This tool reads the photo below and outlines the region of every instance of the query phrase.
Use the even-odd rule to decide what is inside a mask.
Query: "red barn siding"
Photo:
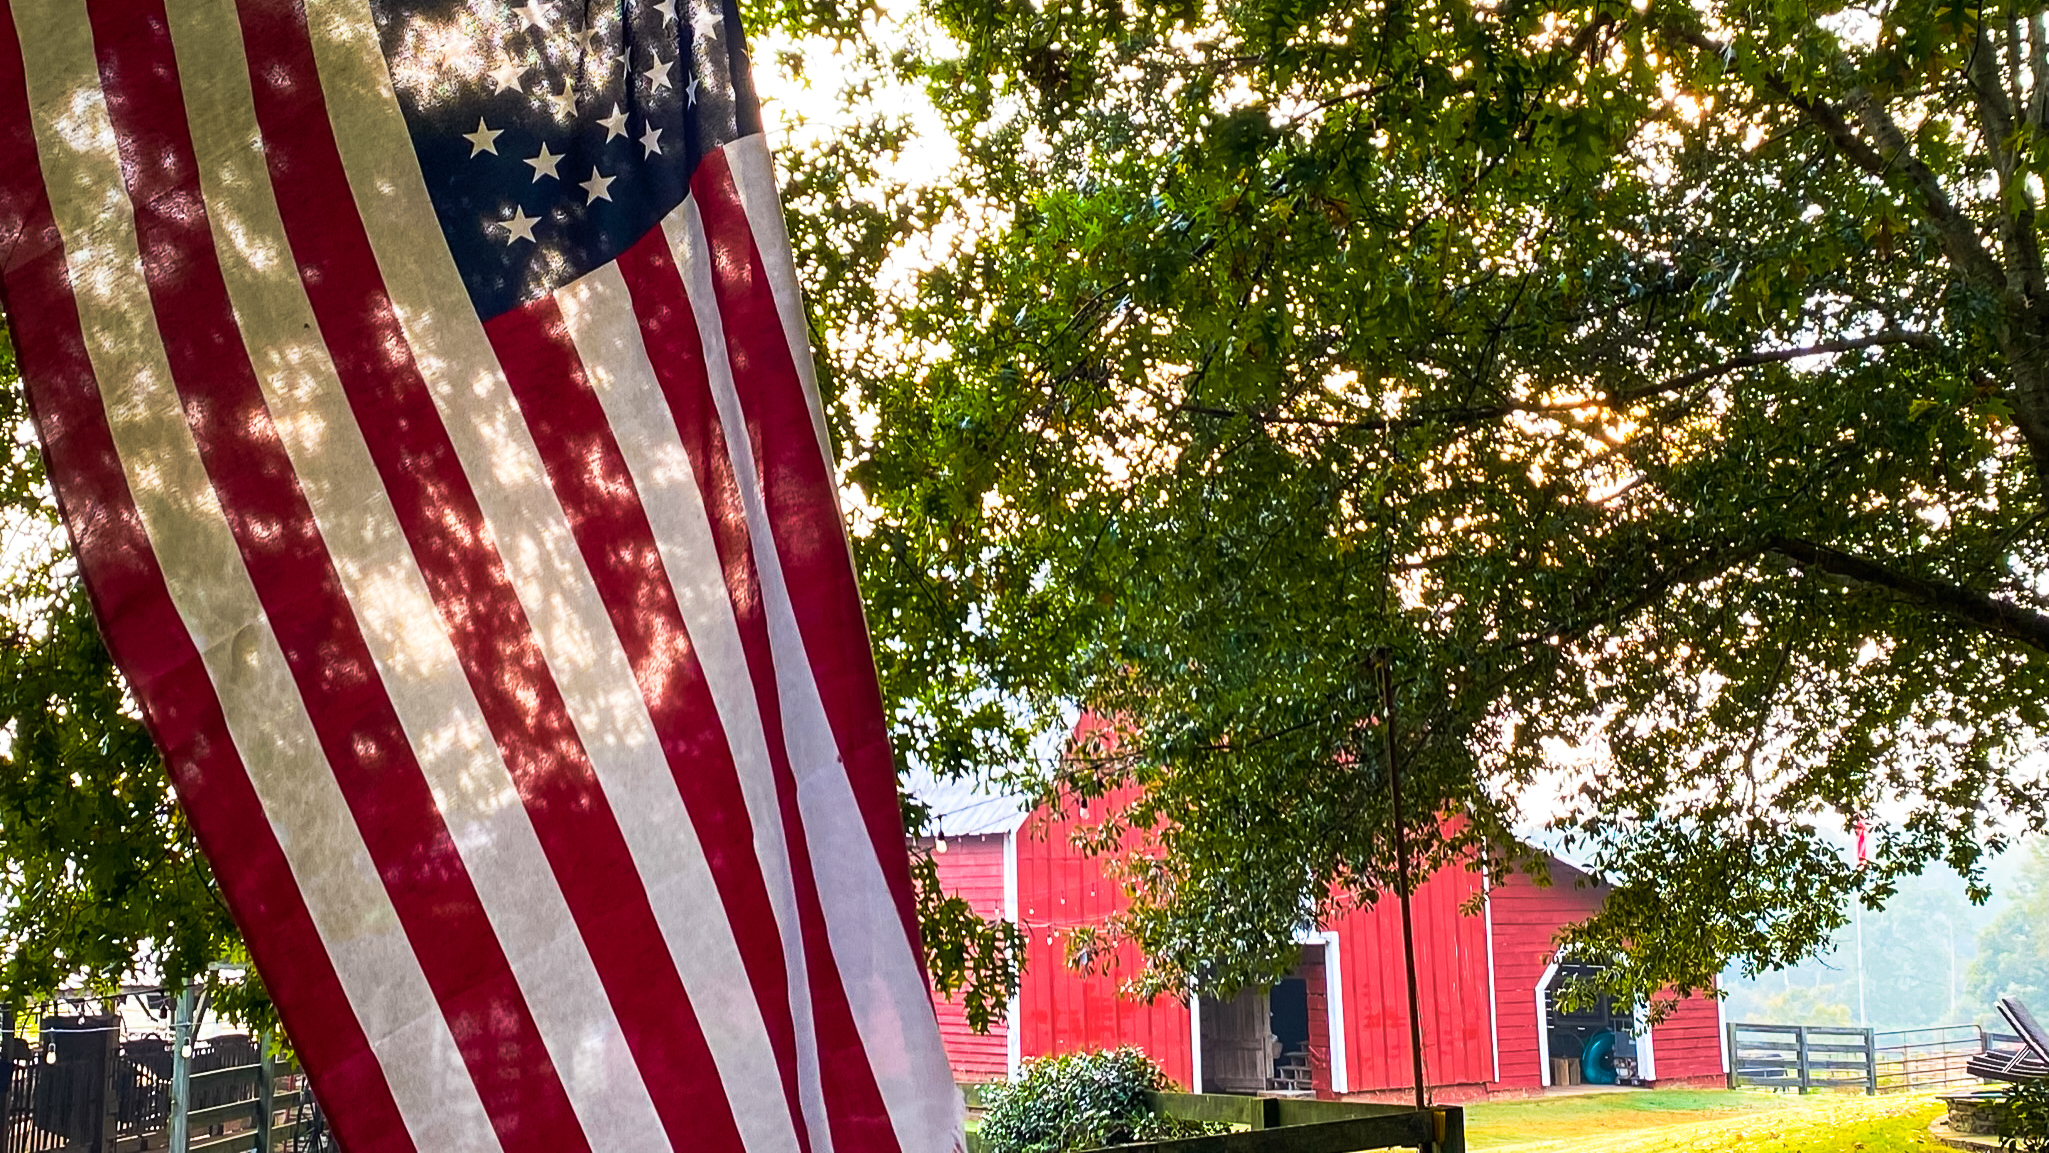
[[[1119,995],[1119,987],[1143,966],[1135,947],[1124,945],[1117,951],[1107,972],[1077,972],[1066,964],[1067,949],[1076,929],[1102,925],[1126,904],[1120,883],[1104,874],[1102,861],[1083,855],[1071,840],[1076,828],[1102,820],[1101,807],[1120,803],[1120,796],[1098,800],[1093,822],[1082,820],[1078,808],[1058,818],[1043,808],[1034,812],[1019,832],[1017,846],[1020,923],[1028,938],[1019,1022],[1022,1055],[1027,1058],[1079,1050],[1131,1045],[1146,1049],[1176,1082],[1187,1087],[1193,1074],[1189,1011],[1181,1004],[1165,997],[1148,1004]]]
[[[1534,989],[1555,954],[1554,938],[1560,928],[1590,916],[1598,910],[1603,895],[1598,887],[1579,887],[1586,876],[1558,862],[1552,862],[1550,887],[1540,887],[1521,874],[1512,874],[1493,888],[1489,897],[1494,946],[1497,1022],[1500,1049],[1500,1087],[1535,1088],[1543,1084]]]
[[[1446,869],[1419,886],[1411,901],[1417,959],[1418,996],[1424,1027],[1425,1079],[1434,1086],[1481,1085],[1492,1079],[1492,1050],[1488,1003],[1487,939],[1482,918],[1461,912],[1460,905],[1478,892],[1479,876],[1462,869]],[[1332,928],[1339,935],[1347,1048],[1348,1092],[1367,1094],[1409,1087],[1413,1078],[1400,907],[1389,894],[1372,905],[1345,913]]]
[[[1604,887],[1586,884],[1586,875],[1558,861],[1552,862],[1550,887],[1540,887],[1518,873],[1497,884],[1490,893],[1490,914],[1494,935],[1498,1034],[1501,1047],[1499,1089],[1535,1089],[1543,1084],[1534,989],[1555,955],[1555,938],[1560,929],[1597,913],[1604,896]],[[1652,1033],[1657,1081],[1717,1079],[1722,1076],[1718,1008],[1712,998],[1693,997],[1682,1000]]]
[[[1652,1029],[1658,1082],[1717,1080],[1723,1078],[1721,1023],[1718,1003],[1711,998],[1695,996],[1681,1000],[1661,1024]]]
[[[983,835],[946,838],[947,851],[933,856],[943,890],[966,899],[977,915],[992,918],[1004,916],[1004,835]],[[934,999],[941,1035],[956,1082],[969,1083],[1003,1079],[1007,1073],[1007,1024],[997,1023],[985,1034],[975,1034],[969,1027],[960,1004],[935,992]],[[934,847],[929,837],[923,844]]]

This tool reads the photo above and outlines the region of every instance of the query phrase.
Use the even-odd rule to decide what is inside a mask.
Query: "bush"
[[[1999,1119],[2000,1148],[2025,1153],[2049,1153],[2049,1081],[2038,1080],[2018,1083],[2008,1086],[2004,1097],[2005,1115]]]
[[[1159,1140],[1218,1131],[1223,1127],[1166,1118],[1153,1113],[1146,1094],[1175,1087],[1161,1068],[1139,1049],[1127,1047],[1108,1051],[1082,1052],[1031,1061],[1017,1081],[988,1089],[979,1132],[991,1153],[1057,1153],[1139,1141]]]

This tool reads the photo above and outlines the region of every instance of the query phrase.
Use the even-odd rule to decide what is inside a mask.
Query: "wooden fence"
[[[1886,1031],[1840,1026],[1731,1023],[1726,1027],[1730,1087],[1759,1087],[1806,1092],[1826,1090],[1860,1090],[1867,1094],[1897,1091],[1921,1091],[1975,1083],[1979,1080],[1966,1069],[1967,1060],[1986,1049],[1988,1035],[1976,1025]]]
[[[1420,1111],[1403,1105],[1233,1095],[1162,1092],[1147,1094],[1154,1112],[1171,1118],[1231,1125],[1231,1133],[1113,1147],[1116,1153],[1344,1153],[1391,1148],[1428,1150],[1432,1153],[1466,1153],[1463,1108],[1456,1106],[1438,1106]],[[968,1153],[987,1153],[987,1145],[976,1132],[968,1133]],[[971,1109],[981,1107],[980,1086],[964,1086]]]
[[[0,1008],[0,1153],[142,1153],[169,1148],[173,1113],[175,1057],[171,1038],[124,1021],[121,1002],[144,994],[128,994],[87,1005],[68,1004],[22,1015],[19,1029],[15,1015]],[[231,1034],[193,1042],[187,1064],[187,1129],[190,1153],[289,1153],[306,1145],[306,1135],[321,1130],[303,1078],[295,1068],[274,1066],[255,1037]]]

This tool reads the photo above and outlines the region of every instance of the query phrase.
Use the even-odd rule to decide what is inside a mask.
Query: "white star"
[[[593,42],[599,34],[598,28],[594,25],[575,33],[580,55],[588,56],[594,51]]]
[[[537,156],[522,161],[534,168],[533,182],[537,183],[543,176],[560,179],[557,167],[563,157],[559,154],[553,154],[544,141]]]
[[[515,206],[515,210],[510,219],[498,223],[507,229],[509,234],[506,241],[509,246],[516,241],[522,239],[534,243],[533,226],[539,222],[539,218],[527,217],[519,206]]]
[[[575,99],[572,85],[565,80],[562,91],[558,94],[546,93],[542,98],[553,108],[557,118],[573,117],[575,110]]]
[[[607,132],[604,142],[608,143],[612,139],[626,136],[627,115],[623,113],[619,104],[615,102],[614,110],[610,117],[600,118],[595,122],[606,127]]]
[[[677,22],[677,15],[675,8],[676,0],[662,0],[652,7],[663,16],[665,24]]]
[[[651,92],[657,92],[674,86],[671,77],[673,62],[663,62],[657,52],[651,54],[652,61],[643,73],[652,84]]]
[[[488,74],[497,85],[494,94],[509,90],[522,92],[521,77],[523,70],[516,62],[509,59]]]
[[[644,149],[644,158],[649,156],[662,154],[662,150],[658,142],[663,130],[650,124],[638,141]]]
[[[710,8],[701,8],[692,15],[691,24],[699,39],[708,39],[716,35],[723,26],[722,14]]]
[[[490,130],[481,116],[476,131],[472,133],[463,135],[472,145],[471,157],[487,152],[497,155],[495,140],[504,130]]]
[[[698,93],[700,86],[700,79],[693,75],[687,87],[688,104],[693,106],[697,103]]]
[[[618,178],[611,176],[606,176],[594,167],[591,178],[579,184],[587,191],[587,203],[594,203],[597,199],[612,200],[608,190],[610,185]]]
[[[530,0],[527,4],[511,9],[520,16],[525,25],[540,30],[545,30],[547,23],[542,9],[538,0]]]

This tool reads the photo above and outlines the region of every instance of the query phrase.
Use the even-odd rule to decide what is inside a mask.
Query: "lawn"
[[[1928,1138],[1927,1125],[1940,1111],[1940,1105],[1923,1097],[1798,1096],[1749,1091],[1660,1091],[1571,1096],[1471,1106],[1467,1111],[1469,1141],[1473,1148],[1519,1153],[1649,1153],[1731,1153],[1754,1150],[1767,1153],[1923,1153],[1939,1148]]]

